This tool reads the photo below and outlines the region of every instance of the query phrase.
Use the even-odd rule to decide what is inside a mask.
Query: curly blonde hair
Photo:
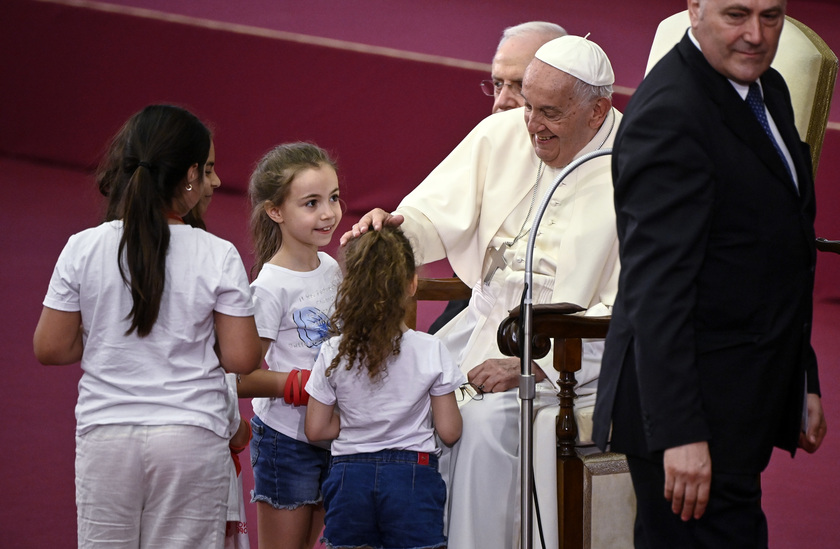
[[[416,272],[415,260],[411,244],[400,229],[392,227],[384,227],[377,231],[371,230],[348,244],[345,254],[346,275],[338,289],[335,308],[332,318],[332,325],[340,327],[342,332],[337,354],[325,372],[328,377],[338,366],[343,359],[347,360],[345,370],[352,370],[355,366],[361,371],[366,371],[371,381],[378,381],[385,372],[388,359],[400,353],[403,321],[409,298],[409,288]]]

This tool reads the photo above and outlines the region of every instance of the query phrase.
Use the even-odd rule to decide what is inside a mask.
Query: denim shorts
[[[329,474],[324,484],[325,526],[323,541],[332,548],[369,546],[375,548],[436,548],[445,546],[444,525],[444,508],[446,497],[446,487],[437,469],[437,456],[409,451],[386,450],[375,453],[333,456]]]
[[[294,509],[303,505],[320,503],[322,499],[321,486],[328,470],[329,458],[329,451],[305,442],[299,441],[276,431],[262,422],[258,417],[254,416],[251,421],[253,437],[250,443],[251,462],[254,473],[255,487],[251,494],[251,502],[265,502],[277,509]]]

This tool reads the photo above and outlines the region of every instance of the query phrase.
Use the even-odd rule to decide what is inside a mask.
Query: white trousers
[[[76,438],[76,494],[79,548],[157,548],[166,549],[223,548],[229,481],[230,454],[227,440],[204,428],[184,425],[150,426],[109,425],[98,427]]]
[[[510,549],[518,547],[520,534],[519,413],[518,388],[501,393],[486,393],[481,401],[470,401],[461,406],[464,425],[461,439],[451,448],[444,447],[439,463],[440,471],[447,485],[446,523],[449,549]],[[535,412],[546,406],[558,406],[556,392],[547,382],[538,384],[534,406]]]

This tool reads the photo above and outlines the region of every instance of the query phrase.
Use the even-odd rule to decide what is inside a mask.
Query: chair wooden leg
[[[560,549],[583,549],[583,512],[584,466],[575,449],[578,431],[574,413],[575,386],[576,382],[574,372],[579,366],[575,367],[570,365],[579,365],[582,354],[581,339],[555,339],[555,366],[560,373],[558,382],[560,390],[558,394],[560,405],[557,423],[557,443],[558,521]]]
[[[558,458],[563,457],[571,458],[576,456],[575,448],[578,431],[574,413],[574,400],[576,396],[574,389],[576,382],[574,372],[579,369],[582,355],[582,344],[580,339],[559,339],[555,339],[555,350],[554,354],[555,368],[561,373],[558,380],[559,390],[558,396],[560,410],[558,415],[557,432]]]
[[[583,466],[583,462],[577,456],[573,457],[562,457],[557,460],[558,496],[558,526],[560,549],[582,549],[583,545]]]

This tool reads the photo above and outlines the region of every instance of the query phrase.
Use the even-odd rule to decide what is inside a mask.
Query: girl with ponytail
[[[79,548],[110,541],[125,547],[223,547],[229,479],[228,440],[232,434],[227,412],[224,370],[245,375],[259,366],[260,345],[253,317],[253,307],[244,266],[233,244],[185,224],[182,219],[206,193],[204,170],[210,149],[210,132],[193,114],[179,107],[153,104],[134,115],[115,137],[105,162],[112,168],[106,176],[109,221],[72,236],[57,261],[34,338],[35,356],[44,364],[70,364],[81,361],[82,373],[76,410],[76,488]]]

